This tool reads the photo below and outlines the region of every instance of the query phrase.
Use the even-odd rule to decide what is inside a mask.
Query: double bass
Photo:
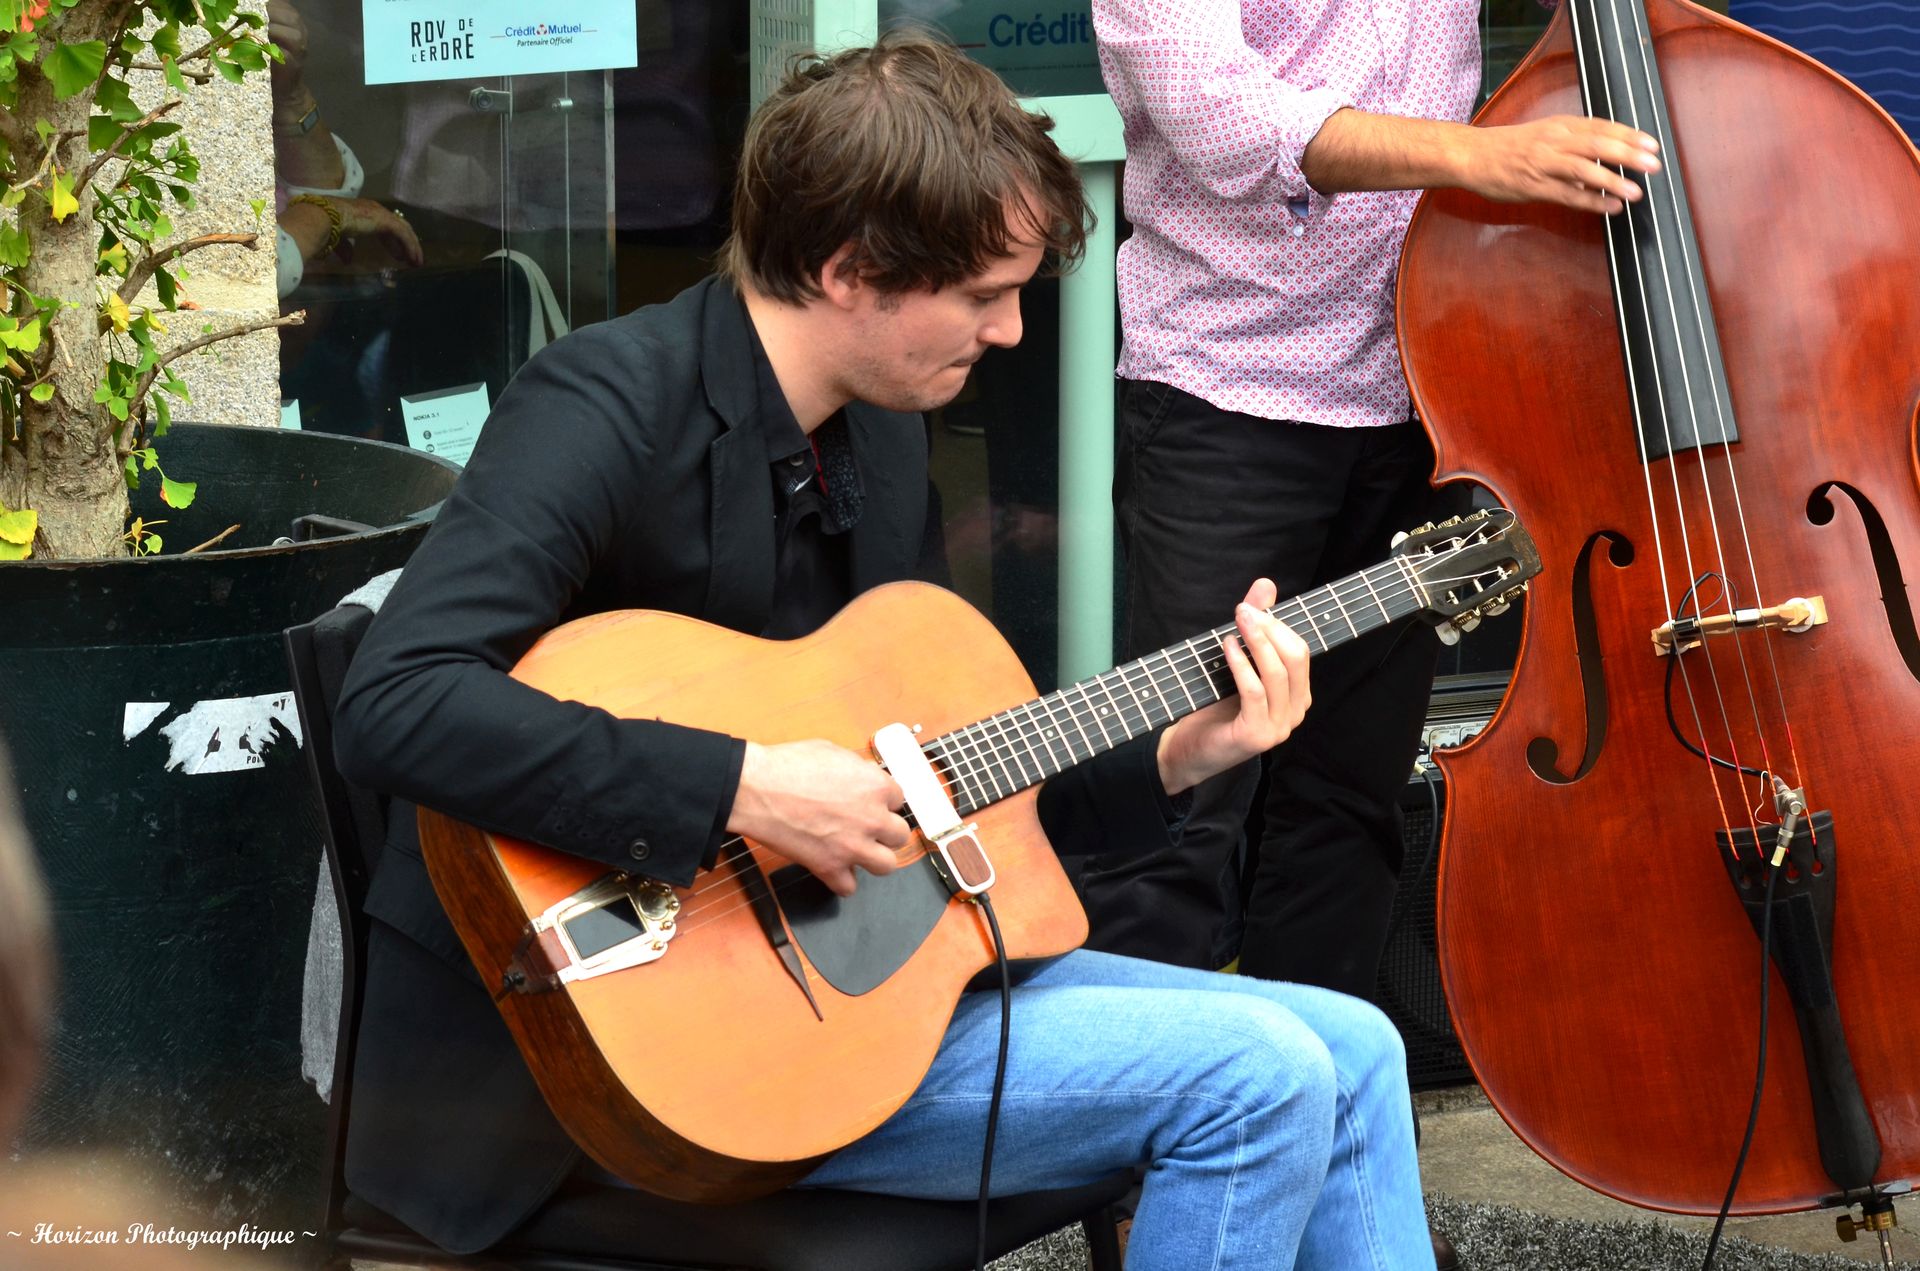
[[[1563,0],[1546,33],[1475,121],[1490,126],[1564,113],[1609,117],[1659,138],[1664,170],[1639,179],[1646,196],[1608,218],[1439,190],[1425,197],[1409,228],[1398,281],[1399,339],[1415,406],[1435,438],[1438,479],[1482,483],[1531,527],[1544,568],[1528,599],[1522,648],[1504,706],[1477,740],[1440,758],[1450,802],[1439,862],[1437,932],[1442,975],[1458,1037],[1491,1103],[1536,1152],[1581,1183],[1641,1206],[1693,1214],[1719,1211],[1752,1113],[1754,1131],[1731,1212],[1764,1214],[1860,1202],[1872,1216],[1920,1174],[1920,647],[1920,472],[1914,434],[1920,391],[1920,157],[1895,123],[1854,86],[1811,59],[1687,0]],[[1765,1083],[1756,1103],[1756,1053],[1765,1035]]]

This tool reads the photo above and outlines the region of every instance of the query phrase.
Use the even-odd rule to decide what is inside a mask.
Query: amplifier
[[[1430,750],[1460,745],[1487,726],[1503,695],[1509,678],[1505,672],[1440,676],[1436,681],[1424,731],[1422,749],[1400,798],[1403,819],[1403,864],[1376,987],[1376,1001],[1395,1023],[1406,1043],[1410,1081],[1416,1090],[1469,1082],[1473,1078],[1452,1026],[1441,985],[1435,943],[1438,836],[1447,801],[1444,779],[1429,757]]]

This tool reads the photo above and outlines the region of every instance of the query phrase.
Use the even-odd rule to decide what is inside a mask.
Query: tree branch
[[[187,63],[205,58],[218,48],[225,48],[235,42],[245,30],[251,30],[242,22],[235,20],[232,24],[223,29],[219,35],[211,37],[203,46],[191,53],[183,55],[176,61],[176,65],[183,68]]]
[[[284,316],[247,323],[205,335],[166,353],[142,378],[128,401],[129,416],[142,406],[155,379],[168,365],[182,357],[216,343],[264,330],[303,324],[306,316],[304,309]]]
[[[161,116],[183,104],[183,99],[174,99],[157,107],[125,130],[108,149],[96,156],[76,181],[74,187],[75,194],[88,185],[103,166],[117,155],[121,149],[139,130],[152,123]]]
[[[144,285],[154,272],[187,253],[212,245],[231,244],[255,248],[259,237],[258,233],[215,233],[184,240],[148,254],[135,265],[117,290],[121,299],[129,304],[133,303]]]
[[[193,70],[180,66],[177,61],[174,68],[185,78],[193,80],[197,84],[204,85],[211,82],[214,77],[211,71]],[[162,62],[129,62],[130,69],[163,73],[168,69]]]

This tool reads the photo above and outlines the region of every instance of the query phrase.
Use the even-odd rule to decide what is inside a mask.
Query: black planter
[[[46,1081],[29,1113],[20,1147],[117,1158],[156,1175],[208,1221],[281,1230],[311,1229],[320,1193],[324,1105],[300,1075],[299,1030],[303,962],[322,851],[320,819],[300,750],[279,632],[330,607],[366,579],[404,563],[459,470],[442,459],[379,442],[271,429],[177,425],[161,443],[168,474],[200,483],[194,507],[182,513],[159,505],[156,478],[134,497],[138,515],[163,519],[167,545],[176,552],[240,524],[216,552],[100,562],[0,564],[0,730],[11,750],[23,811],[54,898],[61,994]],[[278,547],[297,518],[316,515],[375,528]]]

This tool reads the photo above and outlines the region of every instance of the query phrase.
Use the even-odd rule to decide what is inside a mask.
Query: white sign
[[[492,77],[632,67],[637,63],[636,5],[630,0],[421,0],[363,0],[365,83],[374,84]]]
[[[299,403],[297,399],[282,399],[280,406],[280,427],[298,430],[302,427]]]
[[[486,384],[482,382],[427,393],[400,397],[400,404],[410,445],[416,449],[440,456],[465,466],[491,408]]]

